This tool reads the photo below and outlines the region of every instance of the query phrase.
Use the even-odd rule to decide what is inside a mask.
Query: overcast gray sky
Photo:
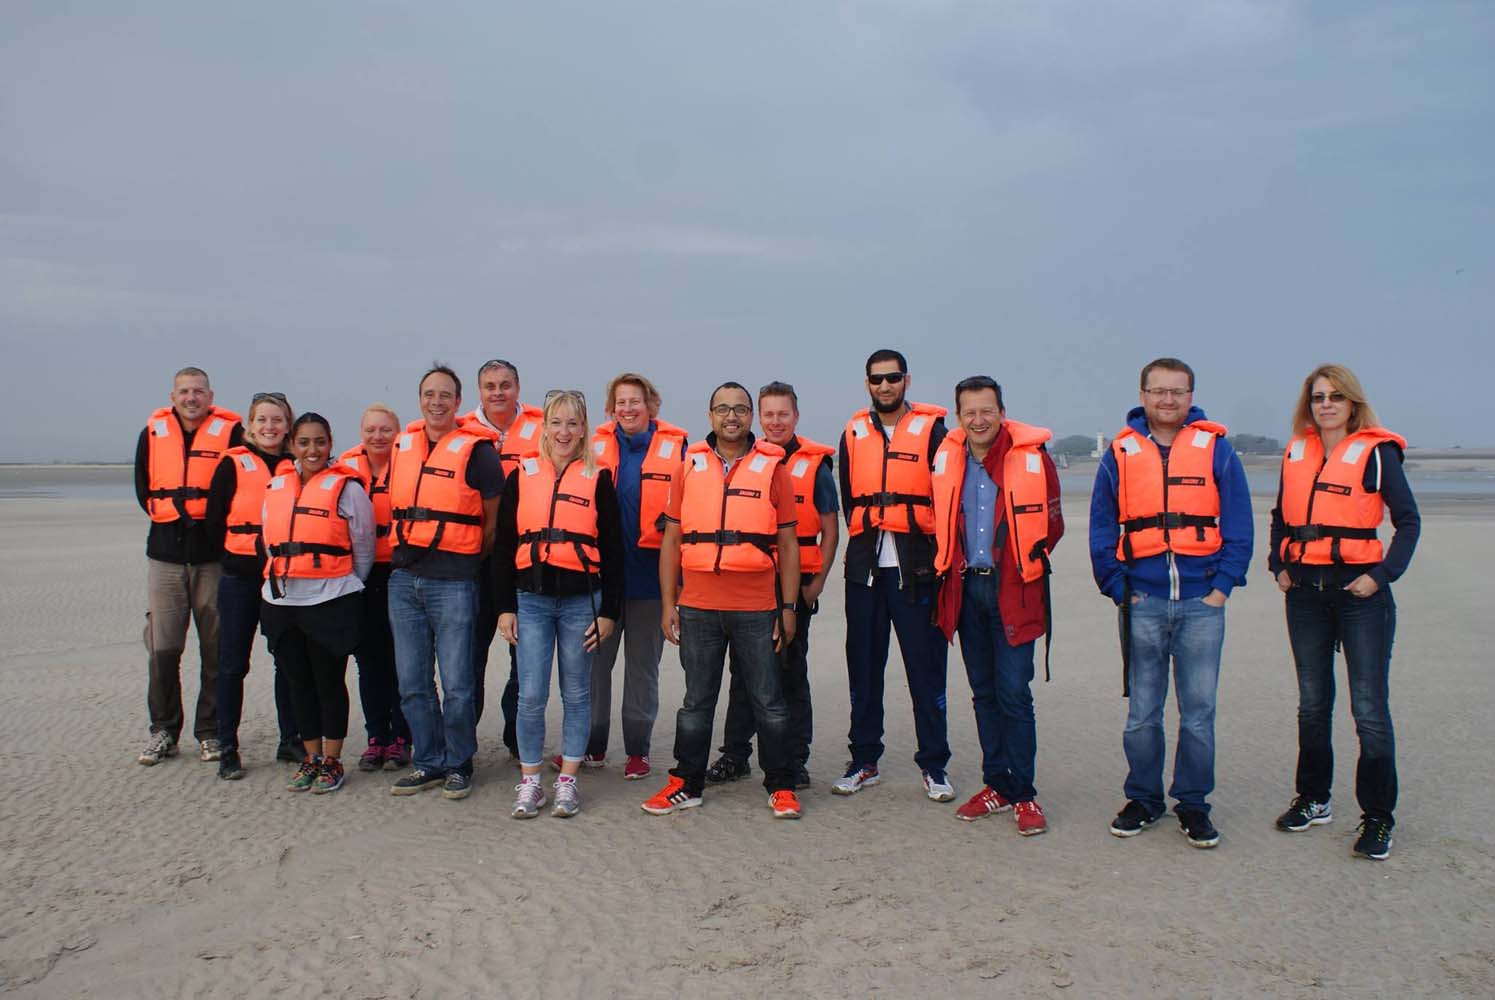
[[[1069,433],[1114,430],[1136,397],[1136,371],[1150,356],[1178,354],[1199,370],[1198,403],[1235,430],[1283,435],[1299,380],[1316,361],[1341,360],[1359,371],[1384,421],[1419,445],[1495,444],[1480,401],[1492,377],[1495,270],[1495,5],[1487,3],[975,2],[528,4],[392,2],[17,2],[6,4],[0,36],[0,346],[4,359],[0,460],[123,460],[181,364],[207,367],[222,404],[242,411],[252,390],[277,389],[333,418],[340,444],[352,444],[362,403],[378,397],[413,419],[416,377],[433,356],[452,361],[466,378],[492,355],[517,362],[528,399],[553,386],[582,387],[595,401],[610,374],[638,368],[661,384],[668,417],[700,434],[711,385],[785,378],[801,388],[804,433],[831,440],[864,396],[860,368],[870,349],[894,345],[909,355],[915,397],[947,405],[956,378],[986,372],[1005,384],[1010,415]]]

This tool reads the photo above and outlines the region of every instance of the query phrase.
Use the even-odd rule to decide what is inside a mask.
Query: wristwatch
[[[797,604],[794,602],[781,602],[779,605],[780,610],[785,610],[792,611],[796,610]]]

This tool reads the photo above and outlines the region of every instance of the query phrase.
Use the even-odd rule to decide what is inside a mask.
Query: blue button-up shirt
[[[990,568],[994,567],[993,550],[996,519],[995,514],[999,491],[982,464],[967,451],[967,466],[962,488],[961,505],[964,521],[964,541],[967,564],[973,568]]]

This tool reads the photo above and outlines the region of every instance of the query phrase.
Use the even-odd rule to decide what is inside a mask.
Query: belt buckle
[[[992,576],[995,572],[995,567],[972,567],[968,566],[964,571],[964,575],[971,576]]]

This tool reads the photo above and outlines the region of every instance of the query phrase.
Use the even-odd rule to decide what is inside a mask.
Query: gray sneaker
[[[209,738],[201,741],[199,755],[202,762],[215,762],[220,760],[223,752],[222,745],[217,738]]]
[[[158,731],[152,734],[146,746],[139,755],[137,759],[138,763],[145,766],[153,766],[165,758],[174,756],[178,753],[176,740],[164,731]]]
[[[551,816],[563,818],[574,816],[580,811],[581,803],[577,782],[573,780],[559,780],[553,785],[554,803]]]
[[[523,780],[516,787],[517,796],[511,814],[515,818],[521,819],[534,818],[538,813],[539,809],[546,805],[547,799],[542,785],[537,776],[532,780]]]

